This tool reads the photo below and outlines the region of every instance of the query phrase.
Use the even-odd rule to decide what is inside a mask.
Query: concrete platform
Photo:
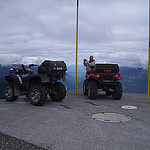
[[[65,99],[61,102],[53,102],[50,100],[47,101],[44,106],[39,107],[31,105],[29,101],[24,97],[19,98],[16,102],[7,102],[4,100],[0,100],[0,132],[7,134],[34,144],[43,147],[47,149],[58,150],[150,150],[150,103],[146,103],[146,94],[135,94],[123,93],[123,98],[120,100],[114,100],[110,97],[99,93],[98,99],[94,100],[90,100],[85,96],[82,95],[82,90],[78,90],[78,96],[74,95],[74,91],[68,91]],[[95,120],[92,117],[93,114],[101,112],[108,113],[117,113],[121,114],[128,115],[133,119],[127,122],[103,122]],[[131,110],[120,108],[124,105],[136,106],[138,108]]]

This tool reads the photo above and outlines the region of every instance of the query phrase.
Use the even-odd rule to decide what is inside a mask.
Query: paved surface
[[[7,134],[34,144],[43,147],[47,149],[60,150],[150,150],[150,102],[149,105],[146,101],[146,94],[132,94],[124,93],[121,101],[114,100],[109,97],[99,93],[98,99],[94,100],[90,100],[85,96],[83,96],[81,91],[79,91],[77,97],[73,91],[68,91],[66,98],[61,102],[56,103],[49,100],[46,102],[44,106],[39,107],[31,105],[29,101],[26,98],[22,97],[15,102],[7,102],[4,100],[0,100],[0,132]],[[100,113],[101,112],[118,113],[128,115],[132,117],[131,121],[125,122],[114,123],[95,121],[91,116],[96,113]],[[129,105],[136,106],[139,108],[132,110],[125,110],[120,107],[124,105]]]

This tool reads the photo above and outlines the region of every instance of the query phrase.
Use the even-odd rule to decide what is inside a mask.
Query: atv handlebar
[[[24,72],[26,70],[24,65],[22,63],[21,67]]]
[[[29,67],[27,68],[33,67],[38,65],[33,64],[29,64]]]

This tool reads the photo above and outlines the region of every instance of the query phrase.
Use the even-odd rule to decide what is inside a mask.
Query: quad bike
[[[118,64],[96,64],[92,71],[91,70],[87,71],[86,75],[86,79],[84,80],[83,87],[83,93],[84,95],[88,95],[89,99],[95,99],[97,97],[98,89],[100,89],[106,92],[106,95],[110,96],[111,94],[113,98],[113,99],[120,100],[122,96],[122,86],[121,82],[118,81],[121,79],[122,79],[122,74],[119,73],[119,68]]]
[[[63,61],[55,61],[45,60],[38,68],[38,73],[33,72],[33,71],[29,68],[37,65],[32,64],[31,63],[27,69],[24,65],[21,65],[21,67],[15,68],[11,68],[9,74],[5,76],[5,80],[7,81],[4,88],[4,94],[7,101],[14,101],[19,97],[17,96],[26,95],[29,99],[31,103],[31,104],[35,105],[40,106],[44,104],[47,98],[48,94],[50,94],[49,95],[53,101],[57,101],[57,102],[61,101],[65,98],[66,94],[66,90],[64,86],[61,82],[57,81],[62,79],[65,80],[66,70],[67,70],[66,65]]]

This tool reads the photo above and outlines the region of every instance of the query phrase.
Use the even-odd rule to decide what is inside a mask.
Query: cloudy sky
[[[76,0],[0,0],[0,64],[21,63],[41,63],[44,59],[59,60],[65,60],[68,65],[75,63],[76,15]],[[118,63],[121,65],[146,67],[148,59],[148,31],[149,27],[148,25],[149,21],[148,10],[148,0],[79,0],[79,44],[78,63],[81,64],[84,58],[88,58],[91,54],[95,56],[96,62],[114,63]]]

